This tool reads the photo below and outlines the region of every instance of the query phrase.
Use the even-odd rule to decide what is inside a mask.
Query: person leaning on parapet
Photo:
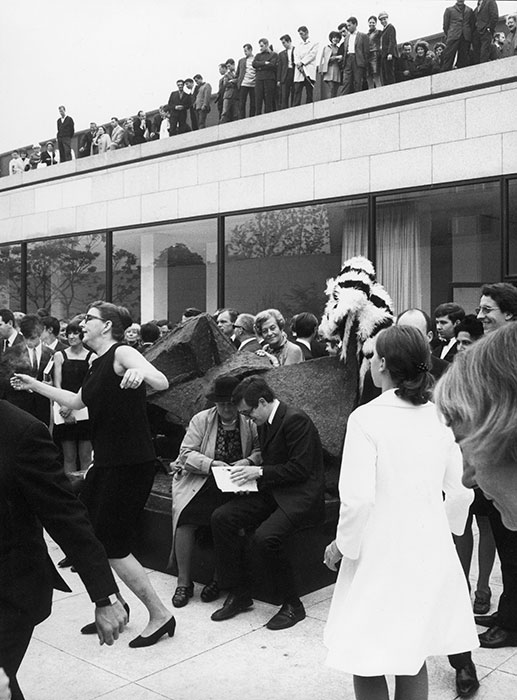
[[[102,545],[95,536],[84,507],[73,494],[59,461],[58,451],[45,425],[24,411],[2,400],[0,406],[0,551],[0,664],[10,677],[12,700],[24,700],[15,676],[30,642],[34,627],[50,615],[53,588],[65,591],[71,591],[51,563],[43,535],[43,527],[72,561],[96,607],[95,612],[97,631],[101,644],[111,645],[125,626],[128,618],[115,595],[118,591]]]
[[[506,25],[509,31],[506,36],[504,45],[502,53],[503,57],[508,57],[512,56],[517,55],[517,14],[509,14],[506,19]]]
[[[362,91],[364,84],[365,76],[369,58],[369,40],[367,35],[357,30],[358,25],[358,21],[356,17],[351,16],[347,21],[348,34],[344,38],[341,48],[344,61],[342,93],[344,95]]]
[[[473,64],[488,62],[490,59],[490,52],[493,36],[498,22],[499,14],[498,8],[496,0],[478,0],[477,6],[474,10],[474,22],[472,39],[473,59]]]
[[[293,106],[299,106],[301,103],[303,87],[305,87],[306,97],[306,103],[313,103],[313,90],[316,79],[318,46],[318,43],[311,41],[309,37],[309,29],[305,26],[299,26],[298,31],[301,41],[294,49],[294,62],[295,66],[294,77],[294,83]]]
[[[66,108],[62,105],[58,108],[60,116],[57,121],[57,139],[60,158],[61,163],[72,159],[71,144],[71,140],[75,132],[74,121],[70,116],[66,115]]]
[[[280,41],[285,49],[278,54],[277,73],[277,87],[280,91],[279,100],[279,108],[284,109],[290,107],[293,99],[294,79],[294,50],[290,35],[285,34],[280,37]]]
[[[275,103],[275,97],[276,79],[278,55],[273,51],[267,38],[261,38],[259,41],[260,52],[255,55],[252,64],[256,71],[255,82],[255,95],[256,115],[262,114],[262,105],[264,105],[264,113],[268,113],[273,111]]]
[[[267,356],[270,360],[273,366],[279,366],[296,364],[303,361],[303,354],[300,347],[288,340],[287,335],[284,330],[285,326],[285,319],[279,310],[271,308],[260,312],[255,318],[255,330],[258,336],[264,340],[264,344],[261,350],[257,351],[257,354]]]
[[[506,36],[504,32],[495,32],[493,38],[490,48],[490,61],[497,60],[504,57],[503,56],[504,47],[506,39]]]
[[[226,62],[218,64],[218,68],[220,76],[216,101],[217,106],[218,110],[219,120],[220,121],[223,109],[224,91],[224,77],[227,71]]]
[[[30,169],[38,169],[41,165],[41,148],[40,144],[36,143],[32,145],[32,151],[29,159]]]
[[[202,75],[196,73],[194,80],[198,89],[195,99],[194,106],[197,116],[198,129],[202,129],[206,128],[206,120],[211,108],[210,105],[212,90],[211,85],[207,82],[204,81]]]
[[[21,173],[25,171],[25,167],[23,161],[21,160],[19,152],[16,150],[14,150],[11,155],[12,155],[10,162],[9,160],[8,171],[9,175],[15,175]]]
[[[110,150],[115,150],[123,148],[129,146],[128,134],[122,126],[121,126],[117,117],[113,117],[109,120],[112,128],[111,135],[111,139]]]
[[[252,45],[248,43],[243,44],[244,56],[238,60],[237,71],[237,86],[239,90],[239,118],[246,118],[246,104],[249,99],[249,117],[255,116],[256,110],[255,96],[256,76],[256,70],[253,65],[254,58]]]
[[[78,152],[80,158],[86,157],[94,154],[93,147],[93,142],[96,136],[98,128],[96,122],[90,122],[90,127],[88,131],[83,134],[81,138]]]
[[[461,68],[469,65],[469,55],[475,19],[473,10],[465,4],[465,0],[457,0],[456,4],[450,7],[446,8],[443,18],[443,31],[446,37],[446,46],[443,59],[442,71],[447,71],[453,68],[455,58],[457,55],[456,67]]]
[[[234,333],[236,341],[239,343],[238,348],[238,352],[255,352],[261,349],[261,346],[255,332],[255,318],[252,314],[242,313],[236,318],[234,325]]]
[[[396,63],[398,56],[396,33],[395,27],[388,21],[389,17],[385,11],[379,12],[379,19],[383,28],[381,33],[380,42],[380,68],[382,85],[386,85],[395,83],[395,77]]]
[[[443,64],[443,57],[445,49],[445,44],[442,42],[437,42],[433,47],[434,58],[433,63],[433,72],[437,73],[441,72]]]
[[[305,611],[297,590],[291,564],[285,550],[285,540],[298,528],[322,518],[324,511],[323,453],[319,434],[311,419],[301,410],[289,406],[277,399],[273,391],[261,377],[251,376],[243,380],[233,392],[232,400],[241,415],[252,420],[258,428],[263,466],[241,466],[231,469],[231,479],[238,487],[257,486],[259,491],[241,495],[216,509],[211,520],[215,550],[216,566],[220,587],[230,589],[222,608],[211,614],[212,621],[225,621],[253,606],[249,573],[245,570],[242,555],[243,538],[240,532],[254,529],[253,539],[265,563],[276,593],[283,603],[280,609],[265,626],[272,631],[290,628],[305,618]]]

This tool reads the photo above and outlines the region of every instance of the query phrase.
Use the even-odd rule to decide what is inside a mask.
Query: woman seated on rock
[[[191,561],[196,529],[201,526],[208,526],[213,511],[235,495],[220,491],[216,484],[211,467],[230,465],[259,465],[261,461],[257,431],[253,422],[239,414],[231,399],[232,393],[239,381],[236,377],[222,376],[217,378],[207,398],[214,403],[215,407],[199,412],[192,418],[182,443],[176,465],[178,469],[173,478],[172,489],[173,533],[173,552],[178,566],[178,585],[172,599],[174,607],[182,607],[186,605],[194,592],[191,574]],[[218,599],[219,589],[214,576],[213,582],[202,589],[201,598],[205,603]]]

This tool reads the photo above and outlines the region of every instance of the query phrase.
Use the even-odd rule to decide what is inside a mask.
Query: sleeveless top
[[[82,385],[83,381],[87,374],[89,369],[89,361],[93,353],[92,351],[89,351],[85,359],[72,359],[66,355],[65,349],[60,351],[63,358],[61,386],[64,389],[77,393]]]
[[[82,398],[89,411],[95,465],[103,467],[129,465],[154,461],[155,455],[146,410],[146,390],[144,381],[137,389],[120,389],[122,377],[117,375],[113,368],[114,358],[116,350],[123,343],[116,343],[105,353],[93,361],[82,386]]]

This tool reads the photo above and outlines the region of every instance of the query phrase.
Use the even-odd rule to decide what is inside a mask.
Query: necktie
[[[31,363],[33,370],[37,370],[37,360],[36,349],[31,347],[30,351],[30,355]]]

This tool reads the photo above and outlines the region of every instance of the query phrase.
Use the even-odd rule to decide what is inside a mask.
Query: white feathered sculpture
[[[353,329],[356,335],[360,382],[361,388],[368,365],[368,359],[373,352],[374,338],[379,331],[392,325],[394,321],[392,300],[382,285],[377,281],[374,267],[366,257],[356,256],[345,261],[342,269],[337,277],[327,281],[326,292],[328,299],[319,329],[321,336],[327,340],[334,340],[338,338],[342,341],[341,360],[346,361],[350,335]]]

